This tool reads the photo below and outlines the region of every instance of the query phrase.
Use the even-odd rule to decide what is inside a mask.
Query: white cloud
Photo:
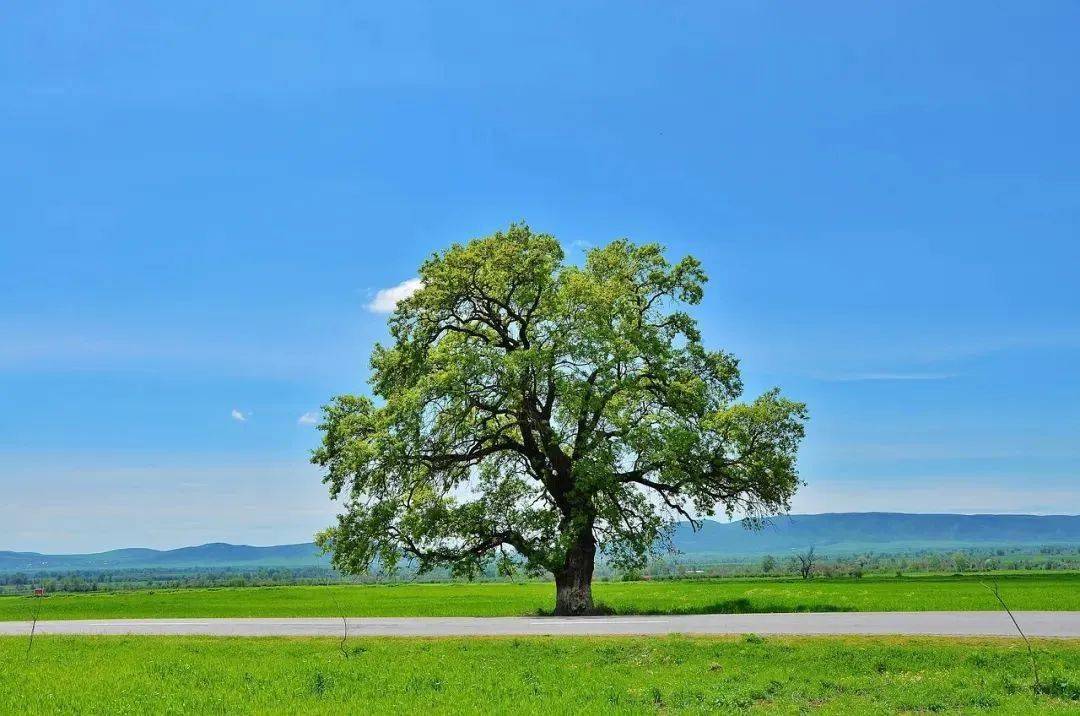
[[[245,422],[250,414],[251,413],[246,414],[239,410],[235,408],[231,410],[231,417],[235,420],[239,422]]]
[[[999,481],[995,484],[974,484],[966,476],[946,475],[927,477],[902,485],[890,484],[885,478],[850,481],[808,479],[808,484],[797,492],[792,502],[792,513],[857,512],[878,511],[922,513],[961,513],[966,514],[987,513],[1010,514],[1074,514],[1080,507],[1080,490],[1050,478],[1019,485],[1010,480]]]
[[[318,421],[318,417],[315,412],[310,411],[304,413],[298,418],[297,423],[301,425],[315,425]]]
[[[389,313],[393,311],[398,302],[412,295],[422,287],[422,281],[418,278],[410,278],[393,287],[378,290],[373,300],[366,305],[367,309],[374,313]]]

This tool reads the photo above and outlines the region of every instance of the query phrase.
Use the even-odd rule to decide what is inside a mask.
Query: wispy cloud
[[[239,422],[246,422],[251,413],[245,413],[235,408],[231,410],[231,418]]]
[[[927,476],[900,486],[886,483],[884,479],[871,478],[854,481],[808,480],[808,484],[796,494],[792,504],[792,513],[809,513],[859,511],[871,511],[959,513],[996,513],[1071,514],[1080,508],[1080,491],[1048,480],[1029,481],[1021,486],[1004,481],[975,484],[968,477],[943,474],[935,476]]]
[[[398,302],[412,295],[422,287],[422,281],[418,278],[411,278],[392,287],[378,290],[373,299],[365,307],[373,313],[389,313],[394,310]]]
[[[298,418],[297,423],[301,425],[315,425],[318,421],[318,417],[316,413],[312,411],[307,411]]]
[[[7,455],[0,455],[0,475],[20,475],[13,485],[4,484],[4,499],[0,501],[0,549],[51,552],[81,553],[129,546],[170,548],[219,541],[253,545],[309,542],[313,533],[332,522],[339,506],[330,500],[318,469],[298,454],[295,459],[279,460],[243,454],[203,456],[165,452],[138,454],[105,454],[93,452],[60,455],[43,466],[40,459],[32,463],[10,464]],[[262,528],[272,520],[278,530]],[[64,525],[77,525],[77,529],[66,529]]]
[[[831,381],[840,382],[883,381],[915,381],[944,380],[956,377],[954,373],[912,372],[871,372],[867,373],[859,373],[837,376],[826,379]]]

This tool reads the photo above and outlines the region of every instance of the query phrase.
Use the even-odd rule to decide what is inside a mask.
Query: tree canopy
[[[585,613],[593,608],[589,586],[597,550],[618,568],[641,567],[678,519],[693,521],[722,512],[757,519],[784,512],[799,484],[795,457],[806,416],[805,406],[771,391],[744,403],[737,359],[724,351],[705,349],[695,320],[683,309],[702,300],[706,275],[692,256],[671,264],[660,246],[619,240],[587,252],[583,266],[567,262],[556,238],[513,224],[508,230],[433,254],[419,269],[422,288],[398,304],[389,321],[392,342],[373,349],[370,382],[374,396],[342,395],[323,408],[323,443],[313,454],[333,497],[345,503],[337,524],[319,536],[340,570],[365,572],[375,561],[388,568],[408,556],[423,571],[446,565],[457,575],[473,576],[495,557],[503,571],[518,568],[556,576],[558,613]]]

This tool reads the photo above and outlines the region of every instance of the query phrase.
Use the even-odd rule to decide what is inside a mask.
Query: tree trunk
[[[556,598],[555,616],[577,616],[591,614],[594,610],[591,588],[596,548],[595,539],[590,528],[579,535],[575,544],[571,546],[567,553],[563,568],[554,573],[557,593]]]

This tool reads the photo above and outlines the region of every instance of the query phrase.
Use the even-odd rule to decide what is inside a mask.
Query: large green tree
[[[680,307],[701,301],[706,276],[691,256],[670,264],[659,246],[618,241],[589,251],[583,266],[567,263],[557,239],[516,224],[505,231],[436,253],[420,267],[421,289],[398,304],[389,322],[393,343],[374,347],[370,383],[375,397],[340,395],[324,408],[322,445],[312,454],[334,498],[345,502],[337,524],[319,536],[339,569],[356,572],[410,558],[423,571],[442,565],[469,577],[495,559],[502,569],[554,574],[557,615],[592,612],[591,579],[598,550],[617,567],[641,566],[679,518],[694,523],[719,511],[759,519],[785,511],[799,483],[795,454],[804,430],[805,407],[771,390],[750,402],[739,402],[742,389],[737,360],[728,353],[704,349],[695,320]]]

